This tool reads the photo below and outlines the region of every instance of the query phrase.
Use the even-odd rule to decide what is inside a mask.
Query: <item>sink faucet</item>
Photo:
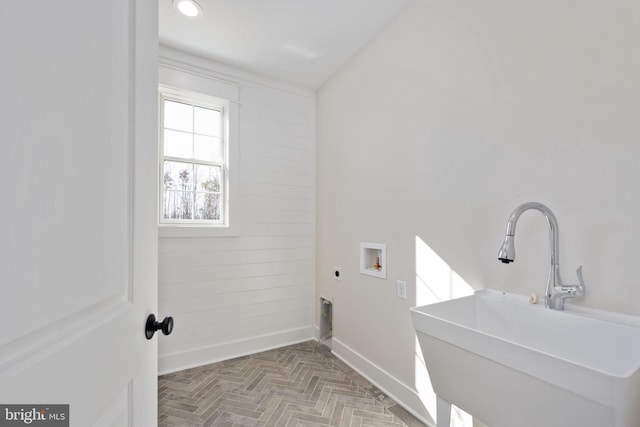
[[[514,240],[516,224],[522,213],[528,210],[533,209],[542,213],[547,220],[550,228],[549,234],[550,244],[550,269],[545,292],[545,307],[556,310],[563,310],[566,298],[577,298],[584,295],[585,289],[582,273],[582,266],[578,267],[576,272],[578,277],[579,285],[563,285],[560,275],[558,258],[559,254],[559,234],[557,221],[551,210],[543,204],[535,202],[527,202],[517,207],[510,216],[507,225],[505,238],[497,258],[504,263],[509,263],[515,261],[515,253]]]

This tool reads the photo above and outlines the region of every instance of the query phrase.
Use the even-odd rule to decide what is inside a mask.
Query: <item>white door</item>
[[[157,335],[150,341],[144,337],[145,318],[157,308],[156,168],[157,76],[157,1],[139,0],[1,0],[0,5],[0,305],[0,404],[70,404],[70,426],[83,427],[96,425],[149,427],[157,424]]]

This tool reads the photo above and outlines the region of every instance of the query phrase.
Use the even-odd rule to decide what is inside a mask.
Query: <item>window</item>
[[[228,101],[203,95],[161,87],[160,92],[160,224],[184,224],[220,226],[228,226],[228,137],[227,127]]]

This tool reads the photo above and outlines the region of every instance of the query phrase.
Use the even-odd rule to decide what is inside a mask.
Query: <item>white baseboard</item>
[[[428,426],[435,427],[435,422],[421,401],[417,392],[369,360],[334,337],[332,340],[332,353],[364,377],[370,382],[405,409]]]
[[[315,339],[314,331],[312,327],[305,327],[263,336],[258,336],[238,341],[222,343],[190,350],[183,352],[169,354],[159,355],[158,362],[158,373],[161,375],[208,364],[256,353],[310,340]]]

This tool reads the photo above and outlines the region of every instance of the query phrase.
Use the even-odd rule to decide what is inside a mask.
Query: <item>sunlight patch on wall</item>
[[[431,248],[417,235],[415,240],[416,268],[416,306],[426,305],[470,295],[474,292],[472,287],[457,273]],[[417,337],[415,343],[415,387],[423,404],[433,419],[436,419],[436,396],[433,391],[420,346]],[[451,418],[451,427],[473,427],[473,417],[458,408],[452,405]]]
[[[473,288],[457,273],[432,249],[418,236],[416,236],[416,305],[419,306],[448,300],[453,298],[457,298],[473,294]]]

